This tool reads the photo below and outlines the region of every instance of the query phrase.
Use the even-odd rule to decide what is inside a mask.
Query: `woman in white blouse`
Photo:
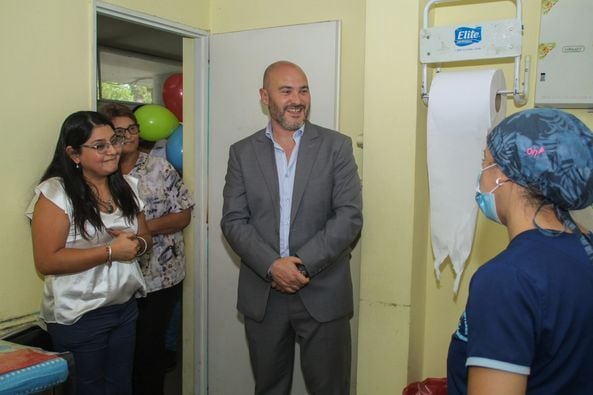
[[[137,193],[136,180],[122,175],[118,168],[123,139],[114,133],[111,121],[96,112],[82,111],[69,115],[63,123],[53,158],[38,186],[27,213],[32,220],[32,235],[34,259],[37,270],[44,276],[44,290],[40,316],[46,325],[56,351],[71,351],[75,360],[76,393],[82,394],[131,393],[131,383],[137,313],[136,297],[145,295],[145,283],[136,258],[152,247],[142,210],[144,205]]]

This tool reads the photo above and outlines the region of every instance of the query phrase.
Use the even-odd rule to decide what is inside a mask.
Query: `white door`
[[[288,60],[300,65],[308,77],[312,99],[310,121],[337,130],[338,115],[340,28],[339,21],[328,22],[228,33],[210,36],[210,101],[209,150],[209,179],[208,214],[209,220],[208,249],[208,345],[207,349],[208,393],[219,395],[244,394],[253,393],[254,383],[250,366],[242,318],[236,309],[236,301],[239,261],[224,241],[219,226],[222,208],[222,192],[227,164],[229,145],[264,127],[268,122],[260,104],[258,91],[262,84],[262,75],[267,65],[278,60]],[[292,395],[306,394],[298,359],[295,364],[295,376]]]

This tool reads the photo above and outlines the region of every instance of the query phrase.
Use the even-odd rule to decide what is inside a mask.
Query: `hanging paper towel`
[[[440,280],[440,268],[444,260],[449,256],[455,272],[454,292],[457,292],[465,263],[471,250],[478,208],[474,200],[476,183],[481,166],[487,133],[506,116],[506,99],[496,93],[505,89],[505,80],[502,71],[494,69],[455,72],[441,72],[434,76],[429,94],[427,132],[427,154],[429,178],[432,244],[436,277]]]

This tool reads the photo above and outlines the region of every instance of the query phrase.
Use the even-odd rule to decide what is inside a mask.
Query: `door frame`
[[[270,119],[257,99],[257,91],[261,86],[261,74],[267,65],[279,59],[297,62],[306,71],[309,84],[315,89],[314,99],[315,105],[311,112],[311,121],[334,130],[338,130],[340,94],[340,43],[341,23],[338,19],[317,22],[236,30],[210,34],[210,159],[209,163],[210,201],[209,220],[214,224],[209,233],[209,259],[212,263],[208,270],[209,304],[208,328],[211,335],[208,340],[209,390],[213,393],[242,393],[255,384],[250,370],[248,344],[244,329],[244,318],[236,309],[236,290],[240,269],[240,260],[225,241],[220,229],[217,225],[221,218],[223,203],[218,192],[223,189],[228,157],[228,147],[266,125]],[[306,393],[306,387],[299,364],[300,358],[299,347],[295,347],[295,366],[292,393]],[[298,40],[300,44],[289,47],[282,47],[282,43]],[[353,349],[353,374],[355,370],[355,349]],[[229,371],[233,372],[232,379],[227,376]],[[355,334],[355,323],[351,322]],[[353,337],[353,347],[357,343]]]
[[[190,226],[184,231],[188,261],[184,290],[183,307],[183,332],[182,339],[183,349],[194,352],[183,352],[183,393],[207,394],[207,293],[207,229],[208,161],[208,32],[141,12],[113,5],[100,0],[93,0],[92,15],[92,56],[91,79],[92,108],[96,108],[97,80],[97,14],[104,15],[175,34],[183,38],[183,55],[184,93],[184,146],[188,155],[184,156],[183,165],[186,170],[184,180],[193,190],[195,205]]]

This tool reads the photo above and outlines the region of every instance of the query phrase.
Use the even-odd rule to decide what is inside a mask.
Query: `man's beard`
[[[306,106],[302,105],[290,105],[281,110],[275,104],[271,103],[268,109],[271,117],[281,125],[285,129],[291,131],[295,131],[299,129],[304,123],[304,121],[308,119],[309,114],[309,110]],[[290,109],[300,109],[305,112],[303,121],[298,120],[292,121],[288,120],[284,115],[289,112]]]

